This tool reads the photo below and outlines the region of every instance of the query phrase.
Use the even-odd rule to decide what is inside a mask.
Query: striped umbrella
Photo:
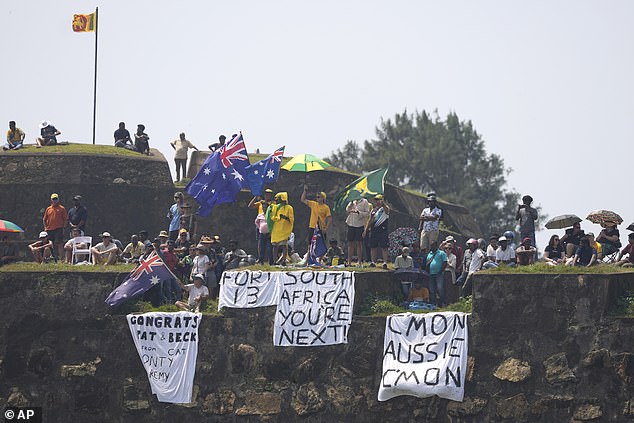
[[[331,166],[330,164],[324,161],[313,155],[309,154],[301,154],[294,157],[281,168],[293,172],[310,172],[314,171],[323,170]]]
[[[17,233],[24,232],[24,230],[17,225],[9,221],[5,220],[0,220],[0,232],[12,232]]]

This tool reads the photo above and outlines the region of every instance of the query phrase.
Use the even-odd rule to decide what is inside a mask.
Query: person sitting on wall
[[[149,155],[150,149],[149,145],[149,141],[150,137],[145,133],[145,126],[142,124],[137,125],[137,130],[134,135],[135,141],[134,143],[135,149],[138,153]]]
[[[616,228],[616,224],[610,222],[606,222],[604,227],[597,237],[596,236],[596,241],[601,244],[602,248],[602,252],[603,256],[607,256],[612,254],[618,251],[621,246],[619,230]]]
[[[18,251],[17,246],[14,242],[10,241],[8,236],[4,235],[2,242],[0,244],[0,266],[14,262],[17,262],[20,258],[18,255]]]
[[[76,242],[75,239],[82,236],[81,231],[78,227],[74,227],[71,231],[71,237],[64,245],[64,263],[72,264],[72,258],[73,246],[76,245],[80,249],[85,249],[87,246],[87,244],[82,242]],[[83,261],[87,258],[86,254],[82,254],[77,256],[79,261]]]
[[[589,239],[587,237],[583,237],[580,241],[580,245],[577,249],[573,258],[572,265],[577,266],[582,266],[589,267],[596,263],[597,251],[593,248],[590,245]]]
[[[229,270],[238,268],[242,260],[247,258],[247,253],[242,249],[238,248],[238,244],[236,240],[230,240],[228,244],[228,249],[229,251],[225,253],[224,260],[225,266],[225,270]]]
[[[423,286],[423,282],[418,280],[414,282],[413,286],[409,292],[407,299],[409,302],[416,301],[429,303],[429,290]]]
[[[581,231],[580,223],[575,223],[572,228],[566,230],[564,236],[560,238],[561,243],[565,249],[566,257],[570,258],[574,256],[575,252],[580,244],[580,239],[586,235],[582,229]]]
[[[199,312],[205,301],[209,296],[209,291],[207,287],[203,285],[205,278],[203,274],[195,274],[193,277],[193,283],[184,285],[180,280],[176,280],[183,290],[189,293],[188,298],[188,303],[179,300],[174,303],[180,309],[186,311]]]
[[[45,120],[40,125],[40,129],[41,133],[40,137],[36,137],[36,147],[39,148],[45,146],[52,146],[57,144],[57,140],[56,136],[61,134],[61,132],[53,126],[50,122]]]
[[[102,241],[91,248],[93,266],[94,265],[100,264],[105,265],[112,265],[116,263],[118,256],[120,251],[117,245],[111,242],[111,236],[109,232],[105,232],[101,235]]]
[[[125,123],[120,121],[118,128],[114,133],[115,147],[126,148],[135,151],[134,145],[129,132],[125,127]]]
[[[597,260],[601,260],[603,256],[603,247],[601,243],[597,242],[593,233],[589,231],[586,235],[589,241],[591,247],[595,249],[597,252]]]
[[[131,237],[130,241],[123,250],[122,254],[122,258],[127,262],[138,263],[140,258],[143,254],[145,249],[145,245],[139,239],[138,235],[134,234]]]
[[[53,242],[49,240],[48,235],[46,231],[42,231],[39,235],[39,240],[29,245],[29,248],[34,257],[35,261],[41,264],[50,261],[52,256],[53,246]]]
[[[565,249],[561,243],[558,235],[553,235],[550,239],[548,244],[545,249],[544,254],[544,260],[546,264],[553,266],[560,265],[565,263]]]
[[[7,132],[7,142],[3,145],[3,150],[17,150],[23,147],[23,143],[25,138],[25,133],[21,129],[16,127],[16,121],[9,121],[9,129]]]
[[[524,237],[521,244],[515,251],[517,258],[517,263],[520,265],[529,265],[535,263],[535,258],[536,248],[532,246],[533,240],[529,237]]]
[[[338,246],[338,242],[335,238],[329,241],[330,245],[325,255],[325,261],[327,265],[338,265],[344,263],[345,259],[345,255],[343,249]]]
[[[615,266],[630,267],[634,267],[634,233],[630,233],[628,236],[628,244],[620,251],[614,264]]]
[[[512,249],[508,246],[508,240],[505,236],[501,236],[498,240],[499,244],[498,248],[496,250],[496,264],[500,265],[504,264],[512,267],[516,265],[516,251]]]

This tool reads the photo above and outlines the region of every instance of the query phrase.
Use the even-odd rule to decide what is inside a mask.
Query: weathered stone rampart
[[[634,320],[607,316],[611,301],[627,289],[634,289],[634,274],[600,275],[477,275],[474,286],[474,311],[470,319],[469,368],[463,403],[432,398],[399,397],[379,404],[376,399],[380,379],[385,318],[354,316],[348,345],[308,348],[282,348],[272,346],[273,309],[227,310],[223,317],[203,317],[193,402],[189,407],[158,403],[153,396],[123,315],[111,314],[102,300],[125,275],[104,273],[0,273],[0,310],[4,311],[0,335],[0,409],[6,405],[43,406],[46,422],[146,422],[207,421],[230,422],[349,421],[508,422],[631,421],[634,417]],[[383,273],[357,274],[357,298],[365,292],[379,292],[377,285],[394,283]]]

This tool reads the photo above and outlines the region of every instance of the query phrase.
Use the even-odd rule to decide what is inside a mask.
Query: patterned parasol
[[[0,232],[9,232],[20,233],[25,231],[17,225],[9,221],[5,220],[0,220]]]
[[[618,225],[622,223],[623,219],[616,213],[612,211],[606,210],[599,210],[589,213],[586,219],[593,223],[603,226],[607,223]]]
[[[419,234],[414,228],[406,227],[397,228],[397,229],[390,233],[388,237],[389,241],[389,251],[390,257],[394,258],[400,254],[401,254],[403,245],[411,245],[418,241]]]

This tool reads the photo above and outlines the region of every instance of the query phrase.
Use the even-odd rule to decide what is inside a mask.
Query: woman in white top
[[[206,274],[210,266],[210,260],[206,253],[204,245],[199,244],[196,248],[196,255],[193,260],[191,269],[190,278],[191,280],[197,274],[201,274],[206,276]]]

